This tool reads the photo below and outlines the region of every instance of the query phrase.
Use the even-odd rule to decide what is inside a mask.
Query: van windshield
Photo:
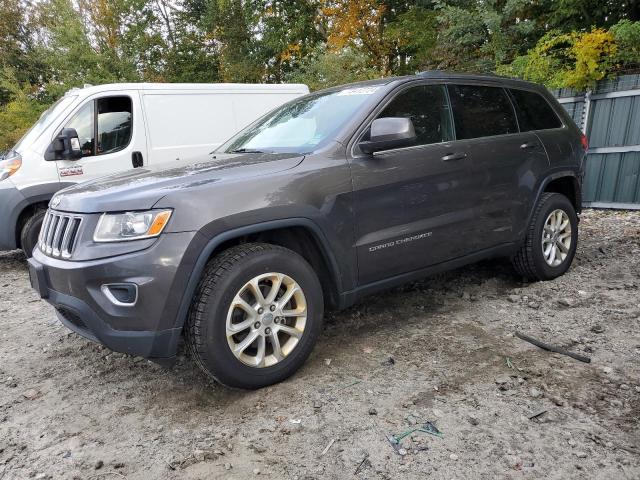
[[[348,87],[338,91],[322,92],[305,96],[288,103],[266,115],[246,128],[220,147],[218,151],[226,153],[261,152],[268,153],[296,153],[303,154],[313,151],[326,141],[331,140],[342,127],[380,86],[372,86]]]
[[[13,149],[15,151],[21,153],[23,148],[34,142],[42,133],[49,124],[50,121],[54,119],[70,105],[78,96],[63,96],[46,110],[41,115],[39,119],[34,124],[18,142]]]

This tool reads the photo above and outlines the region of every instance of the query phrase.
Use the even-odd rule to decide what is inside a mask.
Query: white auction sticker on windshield
[[[379,89],[379,86],[370,86],[366,87],[351,88],[340,91],[337,96],[360,95],[370,95]]]

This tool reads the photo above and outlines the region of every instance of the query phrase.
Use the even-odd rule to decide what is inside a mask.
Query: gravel
[[[207,380],[181,351],[178,365],[169,371],[145,360],[111,352],[68,331],[54,318],[53,309],[30,290],[25,260],[19,252],[0,252],[0,479],[7,480],[32,478],[73,479],[100,478],[154,479],[251,478],[296,479],[349,478],[640,478],[640,212],[587,211],[582,216],[579,251],[572,269],[562,278],[546,283],[523,284],[504,260],[487,261],[374,296],[354,307],[327,316],[321,340],[306,365],[289,381],[254,392],[231,391]],[[516,331],[591,357],[590,365],[542,350],[514,336]],[[417,431],[402,439],[399,456],[386,437],[420,427],[429,420],[442,432],[442,437]]]

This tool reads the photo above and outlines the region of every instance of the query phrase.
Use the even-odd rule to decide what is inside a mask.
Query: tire
[[[232,247],[213,259],[206,267],[194,296],[185,328],[186,343],[189,353],[203,371],[218,382],[231,388],[256,389],[279,382],[289,377],[299,369],[312,351],[321,330],[324,305],[321,285],[312,267],[297,253],[276,245],[254,243]],[[249,281],[258,281],[264,301],[260,304]],[[252,335],[258,335],[241,354],[233,354],[232,348],[240,348]],[[243,308],[231,305],[239,298],[246,301]],[[248,323],[252,324],[233,335],[228,333]],[[269,303],[269,293],[276,291],[275,299]],[[284,297],[294,291],[288,304]],[[295,284],[300,288],[300,292],[292,288]],[[295,331],[297,337],[287,333]],[[264,353],[260,357],[260,344]],[[279,347],[275,348],[273,336]]]
[[[29,217],[22,227],[20,237],[21,247],[27,258],[31,258],[32,253],[38,242],[38,238],[46,212],[44,209],[37,209],[33,215]]]
[[[568,198],[561,194],[555,193],[543,193],[536,206],[528,229],[524,243],[518,252],[512,259],[515,270],[521,275],[529,280],[536,281],[550,280],[562,275],[569,269],[575,255],[578,238],[578,218],[572,204]],[[551,244],[556,245],[554,252],[558,257],[554,259],[544,255]],[[567,227],[570,228],[570,232],[565,229],[557,233],[552,233],[554,225],[562,227],[568,219]],[[543,232],[547,225],[546,236],[543,241]],[[570,243],[567,247],[566,239],[570,239]],[[553,211],[556,218],[550,218]],[[562,219],[554,224],[554,219]]]

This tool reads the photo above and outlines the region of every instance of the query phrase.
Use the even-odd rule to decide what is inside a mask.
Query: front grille
[[[70,258],[73,252],[77,238],[82,218],[78,216],[48,210],[43,221],[39,239],[39,247],[41,251],[47,255],[55,257]]]

